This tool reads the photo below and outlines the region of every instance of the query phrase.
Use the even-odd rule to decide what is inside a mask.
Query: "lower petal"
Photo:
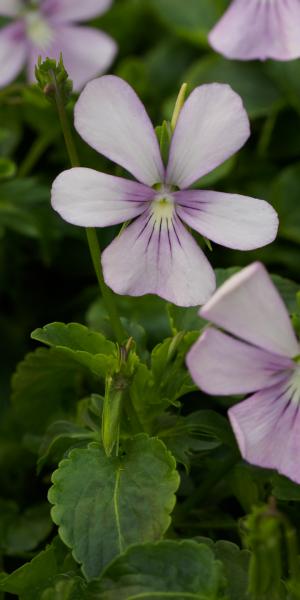
[[[177,211],[183,221],[191,227],[209,239],[226,247],[243,250],[255,249],[270,243],[275,239],[278,228],[278,217],[272,206],[266,201],[234,194],[200,190],[190,190],[174,193],[178,206]]]
[[[145,203],[153,198],[153,190],[145,185],[125,179],[98,172],[92,169],[79,167],[65,171],[58,176],[52,185],[51,199],[52,207],[60,214],[63,219],[72,224],[87,227],[103,227],[121,223],[142,214],[147,206]]]
[[[156,294],[169,301],[181,306],[192,306],[203,304],[212,294],[215,288],[215,276],[211,267],[202,251],[180,221],[175,215],[171,223],[163,219],[158,223],[154,221],[152,213],[148,210],[117,237],[103,253],[102,260],[105,282],[116,292],[124,295],[140,296],[146,294]]]
[[[0,32],[0,87],[3,87],[13,81],[22,69],[25,63],[27,50],[23,26],[21,22],[17,22],[3,28]]]
[[[40,54],[44,59],[48,56],[57,60],[62,52],[64,64],[69,75],[73,82],[74,88],[77,91],[81,90],[87,82],[106,71],[114,60],[116,54],[117,48],[116,44],[112,38],[105,33],[98,30],[86,27],[66,26],[55,27],[54,40],[49,48],[42,49],[32,47],[31,57],[30,78],[34,80],[34,67]]]
[[[207,393],[213,395],[246,394],[272,385],[286,378],[286,370],[293,368],[293,361],[287,358],[276,355],[233,338],[213,328],[209,328],[202,334],[200,338],[192,347],[187,356],[187,365],[193,379],[200,388]]]
[[[244,60],[273,58],[279,60],[290,60],[300,56],[300,38],[299,34],[300,22],[300,5],[298,0],[233,0],[229,8],[210,33],[209,40],[215,50],[229,58]]]
[[[229,417],[243,458],[250,463],[261,467],[274,469],[300,484],[300,423],[299,400],[295,402],[291,392],[289,379],[284,382],[257,393],[243,402],[229,409]]]

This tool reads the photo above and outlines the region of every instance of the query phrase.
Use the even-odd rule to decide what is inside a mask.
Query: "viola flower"
[[[233,0],[226,12],[209,34],[209,42],[216,51],[230,59],[248,60],[257,59],[264,60],[268,58],[283,61],[294,59],[300,57],[300,0]]]
[[[54,182],[52,190],[52,206],[67,222],[84,227],[103,227],[134,219],[105,250],[101,258],[105,282],[117,293],[139,296],[149,293],[156,294],[176,304],[184,306],[203,304],[215,290],[215,274],[203,252],[185,226],[189,226],[215,242],[231,248],[249,250],[270,243],[276,236],[278,221],[274,209],[264,201],[243,196],[210,191],[186,189],[195,181],[221,164],[244,144],[249,135],[249,122],[240,98],[228,85],[217,84],[203,85],[192,92],[180,112],[171,142],[167,168],[163,163],[155,131],[143,105],[131,87],[119,77],[109,75],[90,82],[83,91],[75,108],[75,127],[83,139],[92,147],[130,172],[139,182],[116,177],[85,168],[74,168],[60,174]]]
[[[113,0],[0,0],[0,16],[14,17],[14,22],[0,29],[0,88],[14,80],[26,63],[29,81],[34,81],[34,68],[39,56],[43,58],[49,57],[58,60],[62,52],[65,67],[73,81],[74,89],[78,91],[91,79],[107,70],[116,55],[116,44],[112,38],[105,33],[92,28],[79,26],[75,23],[92,18],[105,12],[111,4]]]
[[[209,394],[217,395],[244,394],[255,393],[246,400],[230,408],[229,417],[243,458],[252,464],[267,468],[275,469],[300,484],[300,347],[291,324],[287,310],[262,263],[254,263],[226,281],[200,311],[200,315],[231,334],[231,336],[212,327],[206,330],[187,355],[187,364],[193,379],[199,387]]]

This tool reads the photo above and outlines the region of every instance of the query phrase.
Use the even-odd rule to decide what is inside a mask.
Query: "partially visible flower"
[[[67,222],[84,227],[103,227],[135,219],[105,250],[102,257],[103,272],[106,283],[117,293],[137,296],[153,293],[182,306],[202,304],[210,297],[216,286],[214,273],[204,254],[184,225],[188,225],[206,237],[227,247],[248,250],[262,246],[273,241],[277,233],[278,219],[274,209],[264,201],[233,194],[200,190],[187,190],[197,179],[217,167],[241,147],[249,136],[249,122],[240,98],[228,85],[217,84],[203,85],[193,91],[181,110],[171,142],[167,168],[165,169],[154,129],[140,100],[126,82],[116,76],[105,76],[87,84],[75,108],[75,126],[82,138],[94,148],[123,167],[138,179],[139,183],[84,168],[71,169],[59,175],[52,187],[52,206]]]
[[[255,393],[244,401],[230,408],[229,417],[243,458],[251,463],[262,467],[275,469],[300,484],[300,347],[291,324],[287,309],[264,267],[261,263],[254,263],[226,281],[200,312],[201,316],[230,333],[229,335],[212,327],[206,330],[187,355],[187,365],[194,380],[201,389],[210,394],[222,395]]]
[[[282,61],[294,59],[300,57],[300,0],[233,0],[226,12],[209,34],[209,42],[216,51],[231,59],[247,60],[258,59],[264,60],[268,58]]]
[[[2,28],[0,32],[0,87],[7,85],[15,78],[26,64],[29,81],[34,81],[34,68],[39,56],[43,58],[49,57],[58,60],[62,52],[65,67],[73,81],[75,90],[80,90],[89,80],[106,71],[114,59],[116,52],[116,44],[112,38],[103,32],[95,29],[74,25],[79,21],[86,20],[101,14],[107,10],[113,1],[110,0],[0,0],[0,15],[14,17],[14,22]]]

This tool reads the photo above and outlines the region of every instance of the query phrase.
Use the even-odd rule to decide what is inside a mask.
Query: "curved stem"
[[[86,228],[87,239],[91,257],[104,303],[110,318],[111,324],[115,337],[120,345],[126,337],[126,333],[122,325],[115,302],[113,293],[104,281],[101,262],[101,252],[95,228]],[[56,105],[64,138],[71,165],[73,167],[79,167],[80,164],[77,152],[73,139],[72,133],[67,116],[64,103],[62,100],[54,72],[52,72],[52,81],[55,88],[55,97]]]

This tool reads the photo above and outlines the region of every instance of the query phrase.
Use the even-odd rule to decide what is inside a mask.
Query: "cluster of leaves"
[[[300,530],[300,487],[274,473],[242,463],[225,412],[238,399],[208,398],[193,385],[185,366],[185,354],[207,324],[198,317],[196,309],[180,309],[154,297],[116,299],[127,336],[122,348],[116,344],[102,300],[98,296],[82,232],[62,222],[49,208],[50,181],[68,165],[54,104],[49,104],[38,89],[20,81],[0,92],[0,246],[1,328],[5,340],[1,374],[0,421],[0,561],[0,598],[18,597],[22,600],[133,600],[137,598],[197,598],[201,600],[294,600],[300,599],[297,540]],[[299,262],[300,258],[300,137],[300,62],[259,64],[228,61],[214,54],[208,47],[207,34],[228,3],[223,0],[116,0],[110,12],[92,24],[108,31],[118,41],[120,52],[113,71],[134,85],[156,123],[169,119],[180,84],[187,80],[190,89],[205,82],[228,82],[242,97],[252,122],[252,140],[238,155],[195,184],[267,198],[279,212],[280,224],[279,238],[272,246],[251,254],[213,249],[218,286],[240,267],[228,268],[229,264],[241,265],[258,258],[267,264],[282,295],[300,336]],[[77,138],[81,164],[108,172],[114,168]],[[101,244],[105,246],[115,234],[115,229],[101,232]],[[76,97],[68,105],[70,119]],[[15,368],[10,391],[8,382]],[[276,500],[267,505],[270,496]]]

